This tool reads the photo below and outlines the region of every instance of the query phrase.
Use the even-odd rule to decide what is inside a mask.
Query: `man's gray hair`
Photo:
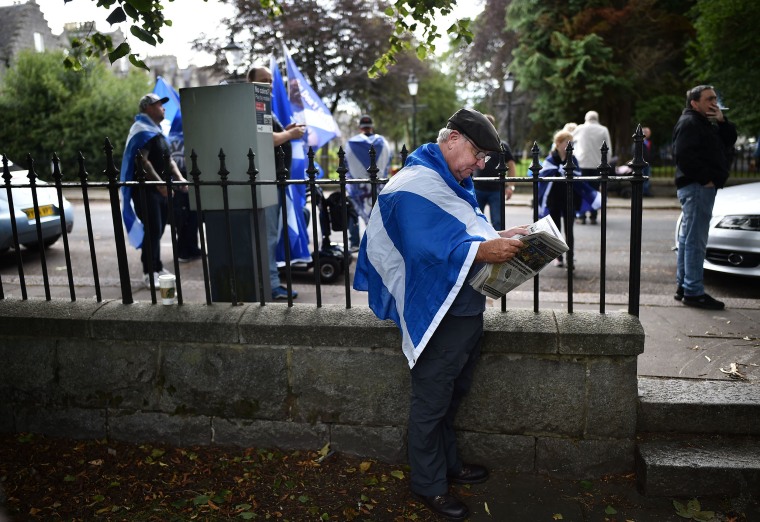
[[[437,143],[440,144],[445,142],[449,140],[451,133],[456,129],[447,128],[444,128],[440,129],[438,134]]]
[[[699,85],[688,90],[686,94],[686,108],[691,108],[690,102],[694,101],[698,102],[700,100],[702,92],[709,89],[714,89],[714,87],[710,85]]]

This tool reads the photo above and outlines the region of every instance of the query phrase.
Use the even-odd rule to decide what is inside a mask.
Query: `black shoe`
[[[476,484],[481,483],[487,480],[489,475],[487,468],[476,464],[463,464],[461,470],[456,474],[449,474],[447,478],[449,482],[459,484]]]
[[[690,296],[684,295],[683,298],[682,303],[688,306],[711,310],[721,310],[725,308],[725,304],[724,303],[713,298],[706,293],[699,296]]]
[[[177,260],[178,260],[179,263],[188,263],[196,260],[201,258],[202,256],[200,253],[198,254],[193,254],[186,256],[179,256]]]
[[[429,496],[425,496],[414,493],[412,494],[420,500],[432,511],[436,514],[451,520],[465,520],[469,514],[469,510],[467,506],[453,495],[449,493],[441,495]]]
[[[674,299],[678,301],[682,300],[684,296],[684,291],[683,286],[678,286],[676,291],[674,295]]]

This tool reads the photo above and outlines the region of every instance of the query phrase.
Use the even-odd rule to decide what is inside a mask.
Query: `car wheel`
[[[53,236],[43,240],[43,248],[47,249],[55,243],[62,236],[59,234],[54,236]],[[39,250],[39,243],[24,243],[23,246],[30,250]]]

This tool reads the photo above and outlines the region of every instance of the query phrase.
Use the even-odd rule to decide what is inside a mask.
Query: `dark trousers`
[[[145,194],[145,198],[147,210],[147,216],[144,212],[142,202],[142,196],[139,192],[139,190],[135,191],[135,212],[137,216],[144,225],[145,235],[141,252],[141,260],[143,268],[143,273],[147,273],[151,272],[150,260],[146,244],[149,240],[153,263],[152,272],[159,272],[163,267],[160,255],[160,244],[162,236],[168,220],[168,207],[167,198],[163,196],[153,187],[146,187]]]
[[[474,368],[480,354],[483,329],[483,315],[459,316],[446,315],[411,371],[411,399],[408,432],[408,451],[411,470],[411,490],[418,494],[428,496],[445,494],[448,490],[447,474],[460,472],[462,464],[457,451],[454,419],[460,403],[471,387]]]
[[[551,217],[560,231],[562,230],[562,218],[564,218],[565,226],[566,231],[568,227],[567,204],[566,183],[553,183],[547,198],[546,205],[549,209],[549,213]],[[576,204],[577,195],[573,191],[574,204]],[[571,215],[570,220],[574,219]]]
[[[177,240],[177,257],[182,258],[192,258],[200,255],[201,251],[199,246],[198,233],[198,220],[196,211],[191,210],[189,196],[188,192],[175,191],[173,202],[174,224],[176,230]]]

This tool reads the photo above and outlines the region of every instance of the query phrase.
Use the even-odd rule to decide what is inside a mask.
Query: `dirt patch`
[[[153,444],[137,445],[114,441],[77,441],[25,434],[3,434],[0,438],[0,504],[4,493],[7,513],[13,521],[40,520],[178,521],[183,520],[280,520],[285,521],[330,520],[361,521],[365,520],[414,521],[437,520],[422,504],[414,500],[409,490],[408,467],[354,458],[342,454],[322,452],[288,452],[251,448],[227,448],[211,446],[178,448]]]

